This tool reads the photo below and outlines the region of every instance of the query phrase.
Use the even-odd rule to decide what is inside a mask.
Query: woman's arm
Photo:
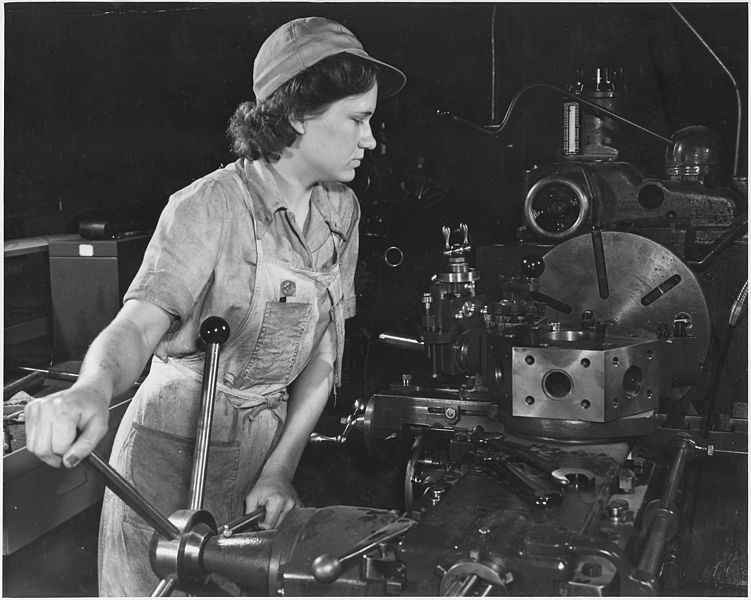
[[[113,397],[128,390],[137,378],[162,337],[169,328],[172,318],[167,312],[153,304],[139,300],[129,300],[115,318],[96,338],[86,353],[78,379],[69,389],[34,400],[27,405],[25,411],[27,443],[28,450],[53,467],[65,466],[72,468],[93,450],[108,430],[109,404]]]
[[[265,506],[266,515],[261,527],[267,530],[276,527],[291,509],[301,504],[291,482],[303,452],[327,402],[331,391],[333,380],[333,367],[336,356],[334,326],[332,322],[311,357],[310,361],[290,387],[290,394],[287,416],[282,435],[278,444],[266,462],[256,484],[246,499],[246,512],[250,512],[259,506]]]

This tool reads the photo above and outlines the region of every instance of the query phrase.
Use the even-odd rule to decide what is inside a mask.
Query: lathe
[[[364,400],[356,400],[338,436],[311,435],[311,443],[362,444],[374,454],[383,443],[397,439],[409,450],[404,457],[403,502],[390,508],[336,505],[293,509],[276,531],[258,531],[259,510],[230,523],[218,523],[201,506],[218,354],[231,333],[220,317],[208,318],[201,330],[207,351],[191,493],[185,509],[163,516],[95,453],[84,462],[154,528],[149,560],[160,581],[154,595],[168,595],[176,589],[199,594],[211,576],[231,581],[243,595],[284,596],[576,596],[669,594],[685,571],[699,561],[695,530],[700,493],[697,476],[732,462],[731,472],[746,474],[748,399],[735,393],[734,381],[745,387],[747,355],[743,323],[747,297],[747,180],[738,174],[737,144],[732,178],[722,179],[717,136],[705,127],[687,127],[664,139],[620,115],[623,71],[609,66],[583,71],[567,90],[535,83],[562,96],[561,146],[554,161],[527,170],[521,197],[523,217],[515,243],[475,246],[469,226],[461,222],[442,228],[442,266],[420,298],[419,335],[381,331],[380,343],[424,357],[425,374],[409,372]],[[618,141],[626,130],[649,135],[667,146],[664,171],[655,176],[619,158]],[[712,582],[747,590],[747,553],[718,558]]]
[[[721,461],[746,456],[746,422],[717,402],[717,352],[727,347],[745,306],[747,289],[740,269],[725,328],[718,331],[712,315],[723,311],[709,302],[699,274],[738,242],[745,198],[733,188],[707,188],[705,158],[714,156],[698,136],[687,153],[685,133],[679,133],[668,152],[665,179],[641,177],[631,166],[576,154],[529,177],[525,223],[518,244],[477,247],[477,267],[473,265],[469,227],[443,228],[445,269],[435,274],[421,299],[423,313],[418,337],[382,333],[381,342],[425,355],[429,375],[421,381],[410,374],[363,402],[357,401],[336,438],[314,434],[311,441],[340,443],[358,437],[373,449],[383,440],[399,438],[410,442],[404,477],[404,503],[393,510],[347,506],[295,509],[276,531],[254,531],[260,512],[220,525],[197,504],[168,517],[160,514],[95,456],[88,462],[156,528],[149,557],[162,582],[155,593],[165,595],[175,588],[196,591],[210,574],[228,578],[248,594],[305,596],[398,595],[434,596],[537,595],[657,595],[686,563],[678,560],[692,515],[685,475],[691,463]],[[684,223],[703,223],[703,258],[688,260],[689,227],[671,249],[644,233],[685,208]],[[209,347],[204,384],[205,419],[210,419],[212,362],[229,331],[221,319],[211,318],[201,332]],[[657,198],[658,191],[668,197],[668,215],[657,201],[645,205],[639,198]],[[694,213],[696,197],[710,208],[700,216]],[[747,586],[743,569],[733,585]],[[202,486],[201,465],[193,486]],[[205,450],[198,449],[197,461],[205,460]]]

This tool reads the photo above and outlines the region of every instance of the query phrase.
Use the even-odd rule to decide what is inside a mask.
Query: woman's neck
[[[284,158],[274,163],[269,163],[269,169],[274,178],[282,200],[295,216],[298,227],[302,230],[308,215],[312,190],[315,184],[302,181],[289,161],[285,161]]]

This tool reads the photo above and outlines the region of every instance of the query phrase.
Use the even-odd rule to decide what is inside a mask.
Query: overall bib
[[[256,236],[257,262],[254,292],[246,320],[221,349],[203,507],[212,513],[218,526],[242,515],[245,500],[281,435],[286,415],[287,387],[306,366],[320,333],[331,319],[335,325],[337,356],[334,381],[339,384],[344,336],[341,283],[337,255],[337,242],[331,234],[335,259],[332,269],[322,271],[277,261],[273,235]],[[200,410],[200,397],[204,358],[202,354],[182,358],[152,359],[151,371],[133,399],[117,432],[110,463],[166,517],[178,509],[187,508],[196,429]],[[103,504],[99,538],[99,591],[101,596],[149,596],[159,582],[149,565],[148,548],[154,530],[108,489]],[[239,187],[255,219],[246,184],[238,177]]]

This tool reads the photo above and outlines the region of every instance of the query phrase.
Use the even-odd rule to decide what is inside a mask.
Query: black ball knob
[[[340,576],[343,570],[341,563],[338,558],[330,554],[322,554],[315,559],[312,565],[312,571],[315,579],[320,582],[325,583],[332,583]]]
[[[205,319],[200,326],[200,336],[203,342],[207,344],[223,344],[229,338],[230,332],[229,326],[223,318],[215,316],[212,316]]]
[[[543,274],[545,268],[545,264],[542,257],[536,254],[526,254],[521,260],[521,269],[523,274],[527,277],[536,278]]]

